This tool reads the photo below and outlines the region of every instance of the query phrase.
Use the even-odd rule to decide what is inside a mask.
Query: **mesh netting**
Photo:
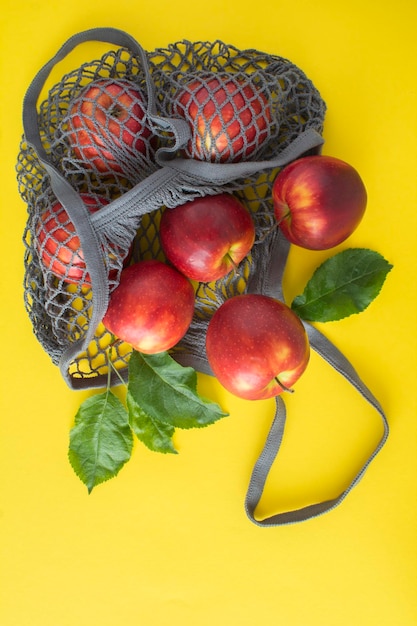
[[[117,286],[122,268],[128,263],[149,258],[165,259],[159,242],[158,227],[162,212],[196,197],[226,192],[236,195],[249,210],[255,222],[256,240],[252,251],[236,271],[214,283],[197,285],[195,316],[187,335],[173,350],[174,356],[191,355],[203,360],[205,331],[212,313],[224,299],[251,289],[262,291],[262,277],[275,236],[271,189],[278,168],[265,166],[248,175],[237,169],[237,176],[199,176],[199,165],[212,164],[217,168],[243,162],[267,162],[286,149],[308,128],[321,133],[326,108],[316,88],[300,69],[287,60],[253,50],[240,51],[221,42],[180,42],[146,54],[148,67],[143,67],[143,59],[123,46],[66,74],[39,106],[37,121],[41,142],[50,164],[80,196],[84,213],[76,217],[52,189],[50,173],[32,145],[23,137],[17,163],[19,192],[29,208],[25,234],[25,304],[37,338],[56,365],[65,363],[69,384],[82,388],[102,385],[108,370],[108,347],[112,342],[111,359],[118,370],[125,372],[132,349],[126,342],[115,342],[99,321],[91,328],[93,310],[97,305],[95,271],[89,264],[93,248],[106,277],[109,294]],[[85,224],[93,226],[91,242],[80,233]],[[184,127],[192,130],[181,136]],[[174,128],[169,120],[179,121]]]

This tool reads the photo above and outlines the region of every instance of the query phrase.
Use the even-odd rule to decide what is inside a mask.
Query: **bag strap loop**
[[[170,130],[175,139],[173,151],[189,139],[189,130],[184,120],[167,120],[157,115],[153,85],[148,65],[148,60],[144,50],[135,39],[122,30],[110,28],[96,28],[80,32],[69,38],[56,53],[37,73],[26,91],[23,103],[23,125],[25,140],[35,151],[39,160],[49,176],[52,191],[63,206],[76,228],[84,255],[85,262],[93,288],[92,307],[92,314],[86,334],[83,338],[75,342],[64,351],[59,364],[62,375],[71,386],[71,382],[68,372],[68,365],[91,341],[108,305],[109,295],[109,285],[102,250],[93,217],[86,208],[80,196],[63,175],[51,162],[42,142],[38,120],[38,103],[41,92],[53,68],[75,49],[78,45],[91,41],[103,42],[127,48],[140,58],[147,86],[147,113],[154,123]],[[160,177],[162,185],[172,175],[172,171]]]
[[[146,54],[136,41],[125,32],[111,28],[96,28],[75,34],[67,40],[52,58],[41,68],[32,81],[26,92],[23,103],[23,126],[25,138],[28,144],[32,146],[50,178],[52,190],[65,209],[76,228],[84,255],[85,262],[93,286],[92,315],[86,335],[82,340],[74,343],[62,356],[60,367],[68,381],[67,365],[78,352],[92,340],[96,329],[108,305],[109,293],[108,279],[103,258],[103,252],[89,212],[86,208],[80,196],[63,175],[51,162],[42,143],[38,121],[38,101],[43,87],[54,66],[60,62],[80,44],[93,40],[128,47],[138,54],[142,61],[149,91],[148,96],[148,106],[153,113],[155,107],[147,63]]]
[[[371,462],[379,452],[387,440],[389,433],[389,427],[386,416],[380,404],[360,378],[346,357],[315,328],[306,324],[307,330],[312,348],[353,385],[380,415],[383,426],[383,434],[378,444],[346,489],[337,497],[329,500],[313,504],[299,509],[276,514],[262,520],[255,519],[256,508],[261,498],[269,472],[282,443],[286,419],[286,411],[284,402],[281,396],[276,397],[276,412],[263,449],[254,467],[250,480],[245,501],[245,510],[250,520],[257,525],[270,527],[290,524],[307,520],[316,517],[333,509],[341,503],[361,479]]]
[[[214,163],[192,159],[180,158],[169,160],[164,155],[158,159],[161,165],[165,165],[196,180],[208,182],[212,184],[223,185],[235,180],[253,176],[263,171],[282,167],[309,151],[319,151],[324,141],[323,137],[313,128],[309,128],[301,133],[278,154],[266,160],[243,161],[234,163]]]
[[[362,380],[348,360],[333,343],[328,340],[320,331],[309,323],[303,322],[305,328],[308,335],[311,348],[315,351],[349,382],[378,413],[382,421],[383,429],[382,437],[372,453],[345,490],[337,497],[326,501],[313,504],[299,509],[276,514],[262,520],[256,519],[255,512],[261,498],[269,472],[281,446],[283,437],[286,419],[286,409],[284,401],[281,395],[276,397],[276,410],[272,424],[264,446],[252,472],[245,500],[245,510],[250,520],[255,524],[265,527],[285,525],[308,520],[331,510],[340,504],[363,476],[368,466],[385,444],[389,434],[389,426],[387,418],[381,405]],[[284,239],[282,235],[278,234],[271,250],[271,262],[264,278],[264,291],[273,297],[283,300],[282,281],[286,265],[290,244]]]

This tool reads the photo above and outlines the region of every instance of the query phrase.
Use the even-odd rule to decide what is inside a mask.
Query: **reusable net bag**
[[[164,259],[157,232],[161,213],[194,198],[228,192],[235,195],[249,210],[255,223],[256,239],[252,250],[239,269],[214,283],[197,285],[194,319],[186,335],[171,353],[179,362],[211,375],[205,352],[205,333],[212,314],[223,301],[239,293],[263,293],[283,300],[281,284],[289,247],[274,225],[270,186],[280,168],[300,156],[321,151],[325,105],[319,93],[303,72],[288,60],[252,49],[241,51],[222,42],[179,42],[148,53],[129,35],[113,28],[100,28],[80,33],[69,39],[35,77],[26,94],[23,109],[24,132],[17,164],[19,192],[29,208],[25,234],[25,304],[36,336],[71,388],[84,389],[106,385],[108,373],[108,345],[112,342],[112,365],[125,377],[132,346],[113,339],[102,324],[112,290],[118,285],[121,271],[128,262],[151,258]],[[361,476],[371,458],[339,498],[259,521],[253,516],[268,473],[280,445],[285,421],[285,406],[281,397],[276,397],[277,411],[265,447],[254,469],[246,500],[247,515],[259,525],[274,525],[307,519],[337,505]],[[375,453],[382,447],[389,430],[381,407],[340,352],[313,327],[306,324],[311,346],[345,376],[381,414],[385,431]],[[107,42],[113,47],[100,58],[86,63],[65,75],[50,89],[45,100],[37,104],[51,70],[79,44],[89,41]],[[112,382],[119,382],[113,371]]]

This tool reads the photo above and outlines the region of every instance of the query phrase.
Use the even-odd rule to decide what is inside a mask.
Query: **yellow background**
[[[416,0],[335,2],[331,0],[263,0],[158,1],[44,2],[3,0],[1,22],[1,248],[2,252],[0,501],[1,589],[0,622],[3,626],[239,626],[274,624],[285,626],[413,626],[417,625],[416,319],[417,145]],[[382,253],[394,266],[378,299],[363,314],[321,327],[348,357],[387,411],[391,429],[389,440],[362,480],[340,507],[322,517],[297,525],[263,530],[246,519],[243,503],[251,470],[264,442],[274,411],[274,402],[249,403],[233,398],[207,377],[199,376],[199,390],[220,402],[231,415],[210,428],[176,434],[177,456],[161,456],[136,444],[132,458],[116,479],[97,487],[89,497],[67,461],[68,433],[80,401],[90,393],[71,392],[34,338],[22,302],[23,250],[21,239],[27,210],[17,193],[14,168],[21,132],[21,107],[24,93],[35,73],[73,33],[94,26],[114,26],[128,31],[148,50],[182,39],[221,39],[238,47],[253,47],[291,59],[313,80],[328,105],[323,152],[346,160],[359,169],[369,192],[368,212],[359,228],[346,245],[370,247]],[[382,435],[378,415],[316,355],[287,405],[289,417],[283,447],[271,474],[259,511],[260,517],[334,496],[346,486]],[[286,278],[288,300],[300,292],[315,266],[330,254],[292,250]]]

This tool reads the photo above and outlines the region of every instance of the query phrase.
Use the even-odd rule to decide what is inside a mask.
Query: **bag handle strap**
[[[322,136],[315,130],[311,128],[301,133],[278,154],[268,160],[242,162],[236,163],[213,163],[177,158],[171,159],[159,158],[161,169],[153,173],[107,205],[92,215],[92,222],[99,231],[114,219],[114,213],[121,219],[127,214],[131,214],[133,207],[137,214],[142,214],[144,209],[148,211],[158,208],[152,204],[152,198],[158,198],[158,192],[170,184],[176,184],[179,188],[188,186],[199,188],[203,185],[207,187],[222,187],[234,181],[255,175],[263,171],[270,170],[284,166],[311,150],[318,151],[324,142]],[[159,151],[165,151],[164,147]],[[177,122],[182,120],[172,120]]]
[[[84,254],[85,261],[93,286],[92,315],[86,336],[82,341],[75,342],[69,349],[64,359],[66,368],[67,363],[82,349],[82,345],[88,345],[94,336],[95,330],[108,306],[109,294],[108,280],[103,259],[103,252],[90,215],[86,209],[80,196],[56,167],[52,164],[42,143],[38,121],[38,102],[43,87],[53,68],[79,45],[92,40],[111,43],[122,46],[129,46],[138,54],[146,65],[146,55],[140,46],[127,34],[112,28],[100,28],[84,31],[76,34],[69,38],[49,61],[41,68],[32,81],[26,92],[23,103],[23,125],[25,138],[28,144],[32,146],[50,178],[51,188],[55,195],[65,208],[71,220],[76,226],[77,231]],[[150,98],[150,107],[154,107],[151,93]]]
[[[215,163],[183,158],[168,159],[164,153],[157,156],[159,164],[167,166],[193,179],[219,185],[226,184],[235,180],[252,176],[264,171],[281,167],[310,151],[318,152],[325,141],[317,130],[311,127],[302,132],[277,154],[268,159],[248,161],[242,161],[234,163]]]
[[[76,228],[93,288],[92,307],[92,314],[86,334],[83,338],[71,344],[61,357],[60,370],[69,385],[73,385],[68,373],[68,365],[91,341],[108,305],[109,297],[109,285],[100,241],[93,217],[86,208],[80,196],[63,175],[51,162],[42,142],[38,120],[38,103],[41,92],[53,68],[75,49],[78,45],[92,41],[102,42],[127,48],[140,58],[147,86],[147,112],[150,119],[160,127],[168,128],[175,139],[172,150],[176,150],[189,139],[189,125],[183,120],[168,120],[157,115],[153,85],[149,70],[147,57],[144,50],[133,37],[118,29],[105,27],[91,29],[77,33],[68,39],[55,54],[37,73],[26,91],[23,103],[23,127],[26,142],[33,148],[49,177],[52,191],[64,207]],[[156,173],[162,186],[172,175],[172,170],[164,174]]]
[[[75,49],[78,45],[92,41],[107,43],[128,49],[140,58],[147,89],[147,116],[160,127],[170,130],[176,138],[175,145],[171,150],[175,151],[189,139],[189,126],[184,120],[170,119],[159,116],[156,108],[155,95],[146,52],[134,38],[124,31],[110,27],[103,27],[82,31],[71,36],[56,53],[38,72],[26,92],[23,103],[23,124],[26,140],[35,148],[39,158],[44,162],[50,162],[41,140],[39,132],[37,112],[37,104],[43,87],[52,69]],[[60,172],[56,170],[58,175],[63,178]]]
[[[257,525],[266,527],[285,525],[308,520],[330,511],[339,505],[362,478],[371,462],[379,452],[385,443],[389,434],[389,425],[385,414],[380,404],[360,378],[350,363],[338,349],[332,344],[316,329],[311,326],[306,325],[312,348],[340,373],[354,386],[379,414],[383,425],[383,434],[377,446],[347,487],[335,498],[307,506],[299,509],[276,514],[262,520],[255,519],[256,508],[261,498],[269,472],[282,443],[286,419],[286,411],[284,402],[281,396],[276,397],[276,412],[263,449],[254,467],[250,480],[245,501],[245,510],[250,520]]]
[[[270,430],[261,453],[256,462],[251,475],[245,501],[245,510],[248,517],[254,524],[265,527],[271,527],[290,524],[307,520],[328,512],[340,504],[363,476],[371,462],[383,447],[389,435],[389,426],[387,418],[381,405],[362,380],[347,358],[316,328],[309,323],[303,322],[305,328],[309,338],[311,348],[315,351],[348,381],[378,413],[383,425],[383,433],[379,442],[359,471],[347,487],[335,498],[314,504],[295,510],[282,512],[258,521],[255,516],[256,508],[260,501],[269,472],[282,444],[286,420],[286,409],[284,401],[281,395],[276,397],[276,410]],[[283,300],[282,281],[290,245],[279,232],[276,238],[271,251],[271,261],[264,283],[265,291],[273,297]]]

